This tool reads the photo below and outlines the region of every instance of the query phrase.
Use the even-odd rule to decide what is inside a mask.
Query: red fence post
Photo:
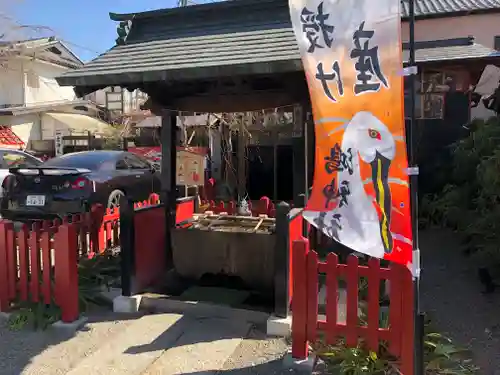
[[[318,304],[318,274],[319,270],[318,261],[318,254],[312,250],[308,252],[306,259],[307,275],[307,300],[306,304],[307,310],[307,340],[316,341],[317,337]]]
[[[30,285],[31,298],[33,302],[38,303],[40,300],[40,287],[41,265],[40,238],[40,223],[37,222],[32,225],[32,228],[29,240],[31,272]]]
[[[19,296],[20,300],[24,302],[29,300],[29,272],[30,274],[29,255],[28,242],[29,232],[27,226],[23,225],[21,229],[17,234],[19,263]]]
[[[42,224],[42,229],[40,241],[40,246],[42,253],[42,262],[43,266],[42,275],[42,290],[43,300],[45,304],[50,304],[52,298],[51,294],[52,274],[53,274],[52,270],[53,262],[51,254],[51,239],[52,229],[49,221],[43,221]]]
[[[59,227],[54,240],[55,266],[55,296],[56,302],[61,309],[61,320],[65,323],[73,322],[78,319],[79,313],[78,278],[77,255],[77,232],[74,224],[64,224]]]
[[[402,303],[401,316],[402,318],[400,335],[401,339],[401,373],[404,375],[411,375],[414,371],[414,345],[415,341],[414,330],[414,292],[413,281],[411,273],[406,267],[398,266],[400,268],[401,276],[401,285]],[[393,285],[391,284],[391,290]]]
[[[102,204],[97,204],[91,207],[91,213],[90,232],[91,244],[91,249],[90,253],[92,256],[96,254],[100,254],[104,249],[105,244],[104,241],[104,227],[103,223],[105,210]]]
[[[380,306],[380,260],[376,258],[370,258],[368,262],[368,283],[367,320],[367,335],[366,340],[368,347],[372,351],[377,352],[379,348]]]
[[[306,359],[308,355],[307,320],[307,281],[308,277],[307,270],[307,255],[309,252],[309,243],[306,239],[302,238],[293,242],[292,249],[294,275],[293,280],[292,320],[292,356],[296,359]]]
[[[8,311],[10,307],[9,288],[9,279],[8,254],[7,245],[8,247],[7,236],[7,226],[5,221],[1,220],[0,223],[0,311],[4,312]]]
[[[326,300],[326,308],[327,326],[326,339],[328,344],[335,344],[338,328],[338,283],[339,285],[338,277],[339,273],[338,266],[339,262],[338,257],[335,253],[329,253],[327,256],[326,287],[327,291]]]
[[[346,335],[345,335],[347,347],[355,347],[358,343],[358,304],[359,298],[358,293],[359,273],[358,275],[359,259],[354,255],[349,255],[347,260],[346,279],[347,296],[346,305]]]
[[[7,238],[7,244],[6,248],[7,254],[7,264],[9,275],[8,283],[9,291],[9,296],[11,300],[16,299],[18,295],[17,294],[18,264],[18,259],[17,252],[14,226],[12,222],[7,222],[5,226],[6,230]]]

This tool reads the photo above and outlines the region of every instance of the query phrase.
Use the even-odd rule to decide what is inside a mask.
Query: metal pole
[[[409,164],[410,186],[410,194],[411,214],[413,238],[413,271],[414,293],[414,341],[415,345],[414,354],[414,371],[415,375],[424,375],[424,370],[423,355],[424,317],[420,310],[420,254],[418,236],[418,167],[416,163],[415,146],[416,141],[414,133],[416,122],[415,90],[416,86],[416,73],[417,75],[415,56],[415,0],[409,0],[409,65],[410,73],[409,82],[410,100],[409,117],[410,119],[407,131],[407,143]]]
[[[278,197],[278,188],[277,190],[278,184],[278,148],[277,150],[278,135],[276,131],[275,131],[273,135],[273,200],[277,205]]]

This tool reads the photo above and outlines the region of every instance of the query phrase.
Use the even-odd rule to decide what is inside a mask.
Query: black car
[[[10,169],[11,176],[7,177],[3,184],[4,192],[0,212],[3,218],[14,220],[34,220],[46,218],[63,217],[69,214],[87,212],[93,204],[99,203],[108,208],[117,207],[122,196],[126,196],[135,201],[147,200],[151,193],[160,193],[160,182],[159,173],[147,160],[129,152],[121,151],[87,151],[68,154],[51,159],[37,167],[15,168]]]

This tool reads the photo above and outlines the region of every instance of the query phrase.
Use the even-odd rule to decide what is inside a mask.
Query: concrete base
[[[292,317],[290,315],[286,318],[281,318],[274,316],[270,316],[267,321],[266,328],[266,332],[268,336],[289,337],[291,334]]]
[[[87,317],[82,316],[77,320],[73,322],[69,323],[65,323],[61,321],[58,321],[53,324],[52,323],[52,328],[64,330],[72,332],[76,332],[77,331],[81,328],[87,323],[88,319]]]
[[[0,319],[7,320],[10,318],[11,314],[12,313],[4,312],[0,312]]]
[[[283,365],[285,369],[293,369],[298,371],[302,374],[312,374],[316,361],[316,356],[311,353],[307,359],[300,360],[293,358],[291,353],[288,353],[283,359]]]
[[[139,311],[141,302],[142,296],[137,295],[128,297],[129,296],[123,296],[119,295],[113,299],[113,311],[117,313],[136,313]]]

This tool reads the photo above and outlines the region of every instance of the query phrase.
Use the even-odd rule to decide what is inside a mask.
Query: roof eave
[[[225,66],[218,66],[202,67],[195,69],[186,69],[154,71],[144,71],[125,73],[118,73],[102,75],[96,74],[91,74],[77,77],[67,74],[55,78],[60,86],[84,86],[105,87],[113,85],[132,84],[136,84],[161,81],[175,81],[179,82],[203,79],[217,78],[223,76],[254,75],[282,73],[298,71],[302,71],[302,64],[300,58],[291,58],[293,59],[279,61],[255,63],[249,64],[248,63]]]
[[[73,101],[54,103],[44,104],[22,107],[14,107],[10,108],[0,109],[0,116],[17,116],[48,111],[63,107],[72,106],[84,106],[91,109],[98,107],[92,102],[88,100],[75,100]]]

